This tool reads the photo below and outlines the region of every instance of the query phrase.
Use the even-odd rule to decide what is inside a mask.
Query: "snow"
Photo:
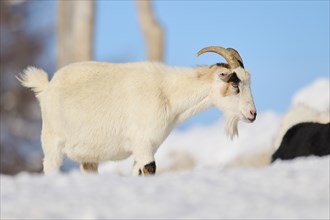
[[[244,219],[330,219],[330,203],[329,178],[330,168],[330,156],[300,158],[289,161],[277,161],[269,166],[269,161],[272,151],[272,144],[277,133],[283,116],[273,111],[260,112],[254,124],[239,123],[240,136],[232,141],[225,136],[223,119],[210,126],[202,126],[183,131],[174,131],[162,145],[156,155],[157,175],[150,177],[130,177],[131,159],[120,162],[108,162],[101,165],[99,175],[83,175],[75,168],[67,173],[48,176],[25,173],[14,176],[1,175],[1,219],[102,219],[139,218],[144,219],[153,218]],[[329,79],[319,79],[297,92],[293,99],[292,106],[303,103],[319,111],[329,111]]]
[[[70,174],[49,176],[31,175],[24,173],[14,177],[2,176],[1,181],[1,219],[7,219],[11,218],[20,219],[32,218],[37,219],[82,219],[159,218],[193,218],[204,219],[208,218],[241,219],[245,218],[254,219],[277,219],[282,218],[289,219],[329,219],[329,157],[318,158],[312,157],[307,159],[298,159],[287,162],[277,162],[272,166],[261,168],[223,168],[214,166],[191,171],[167,173],[153,177],[138,178],[119,176],[114,174],[84,175],[75,171]]]
[[[314,109],[316,109],[320,111],[328,111],[329,109],[330,97],[329,92],[330,94],[330,84],[329,79],[325,78],[320,78],[315,81],[306,87],[304,88],[294,95],[292,105],[296,105],[300,103],[302,103]]]

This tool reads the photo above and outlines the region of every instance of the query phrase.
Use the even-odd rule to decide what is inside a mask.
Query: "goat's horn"
[[[204,53],[209,52],[213,52],[218,54],[224,57],[227,62],[230,66],[231,68],[235,68],[239,66],[241,66],[240,65],[234,56],[231,52],[222,47],[216,46],[210,46],[202,49],[197,53],[197,57],[198,56]]]
[[[239,63],[242,68],[244,68],[243,60],[242,59],[238,52],[234,49],[232,48],[227,48],[227,52],[228,50],[232,55]]]

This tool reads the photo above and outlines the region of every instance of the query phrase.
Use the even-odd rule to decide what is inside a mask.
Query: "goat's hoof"
[[[144,166],[143,171],[143,175],[154,175],[156,172],[156,166],[155,161],[152,162]],[[142,172],[140,168],[139,171],[139,175],[142,175]]]

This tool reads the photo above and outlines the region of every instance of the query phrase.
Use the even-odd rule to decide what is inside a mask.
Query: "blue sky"
[[[224,61],[220,56],[211,53],[196,57],[196,52],[205,46],[216,45],[236,48],[243,58],[245,66],[252,74],[252,91],[258,112],[273,110],[279,113],[284,113],[289,109],[292,97],[297,91],[320,77],[329,77],[329,9],[329,1],[154,1],[155,13],[165,30],[165,64],[180,66],[192,66],[209,64]],[[144,40],[138,24],[135,1],[115,1],[103,0],[96,2],[96,11],[94,60],[113,62],[129,62],[146,60]],[[45,25],[55,24],[56,1],[39,1],[40,8],[30,8],[38,12],[32,21],[37,19]],[[218,110],[212,109],[198,115],[178,128],[185,128],[197,123],[208,124],[217,121],[221,115]],[[44,62],[50,59],[54,54],[44,56]],[[54,49],[54,41],[50,41],[50,46]],[[46,9],[52,8],[53,16]],[[54,21],[49,23],[48,19]]]
[[[206,64],[211,64],[224,60],[216,54],[206,54],[200,57],[195,56],[196,52],[205,46],[216,45],[235,48],[240,52],[246,67],[252,74],[252,91],[258,111],[273,110],[283,113],[289,108],[292,96],[296,91],[320,77],[329,77],[329,1],[155,1],[154,6],[156,16],[165,29],[165,64],[180,66],[192,66]],[[100,61],[121,62],[141,61],[146,58],[143,36],[140,31],[134,1],[98,1],[95,34],[95,46],[94,55],[95,59]],[[221,115],[217,110],[212,109],[201,114],[182,126],[181,128],[197,123],[210,123],[217,120]]]

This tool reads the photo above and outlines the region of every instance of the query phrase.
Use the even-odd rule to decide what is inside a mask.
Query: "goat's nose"
[[[254,118],[258,115],[257,114],[256,110],[252,109],[251,111],[250,109],[250,113]]]

